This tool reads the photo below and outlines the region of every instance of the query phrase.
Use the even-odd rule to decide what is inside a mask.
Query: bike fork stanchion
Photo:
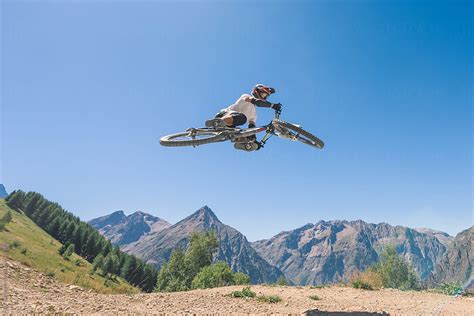
[[[263,148],[266,142],[272,135],[270,132],[267,132],[267,133],[262,139],[259,143],[261,148]]]

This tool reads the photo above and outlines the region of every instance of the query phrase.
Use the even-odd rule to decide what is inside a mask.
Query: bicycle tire
[[[324,142],[320,139],[314,135],[295,125],[284,121],[279,120],[274,123],[278,124],[283,127],[297,133],[297,140],[303,143],[319,149],[325,148],[324,147]]]
[[[211,131],[199,132],[195,135],[201,136],[205,136],[209,135],[210,136],[205,138],[199,139],[183,139],[178,140],[177,138],[184,137],[191,137],[189,132],[183,132],[164,136],[160,139],[160,143],[162,146],[171,147],[196,146],[217,142],[225,140],[226,136],[224,132],[220,131],[215,131],[209,130]]]

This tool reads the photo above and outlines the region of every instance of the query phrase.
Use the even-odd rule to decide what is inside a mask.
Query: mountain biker
[[[253,87],[251,94],[243,94],[235,103],[224,109],[218,112],[214,119],[206,121],[206,127],[216,128],[231,127],[236,127],[244,124],[248,121],[248,127],[251,128],[256,127],[256,117],[257,119],[256,107],[262,107],[271,108],[276,110],[280,110],[282,106],[280,103],[272,103],[266,100],[271,94],[275,93],[275,89],[262,84],[258,84]],[[238,139],[234,146],[237,149],[251,151],[259,149],[259,146],[256,140],[256,136],[254,135],[246,139],[251,145],[251,150],[246,149],[246,144],[242,143],[242,139]]]

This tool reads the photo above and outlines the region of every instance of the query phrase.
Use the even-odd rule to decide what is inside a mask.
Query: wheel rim
[[[179,134],[169,138],[170,140],[177,141],[196,141],[203,140],[215,137],[220,133],[218,132],[203,132],[195,133],[190,131],[190,132]]]

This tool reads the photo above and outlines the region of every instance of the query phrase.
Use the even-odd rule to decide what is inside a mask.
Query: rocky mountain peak
[[[125,215],[123,210],[119,210],[107,215],[96,218],[90,221],[89,222],[90,225],[95,228],[99,230],[107,226],[111,226],[116,225],[126,218],[126,215]]]
[[[117,211],[110,214],[92,220],[88,223],[97,230],[114,244],[119,246],[128,244],[136,241],[146,234],[155,232],[171,225],[166,221],[142,211],[137,211],[127,216],[125,215],[123,211]]]
[[[195,226],[205,228],[207,229],[219,225],[223,225],[212,210],[207,206],[203,206],[195,212],[181,221],[176,224],[177,225]]]

